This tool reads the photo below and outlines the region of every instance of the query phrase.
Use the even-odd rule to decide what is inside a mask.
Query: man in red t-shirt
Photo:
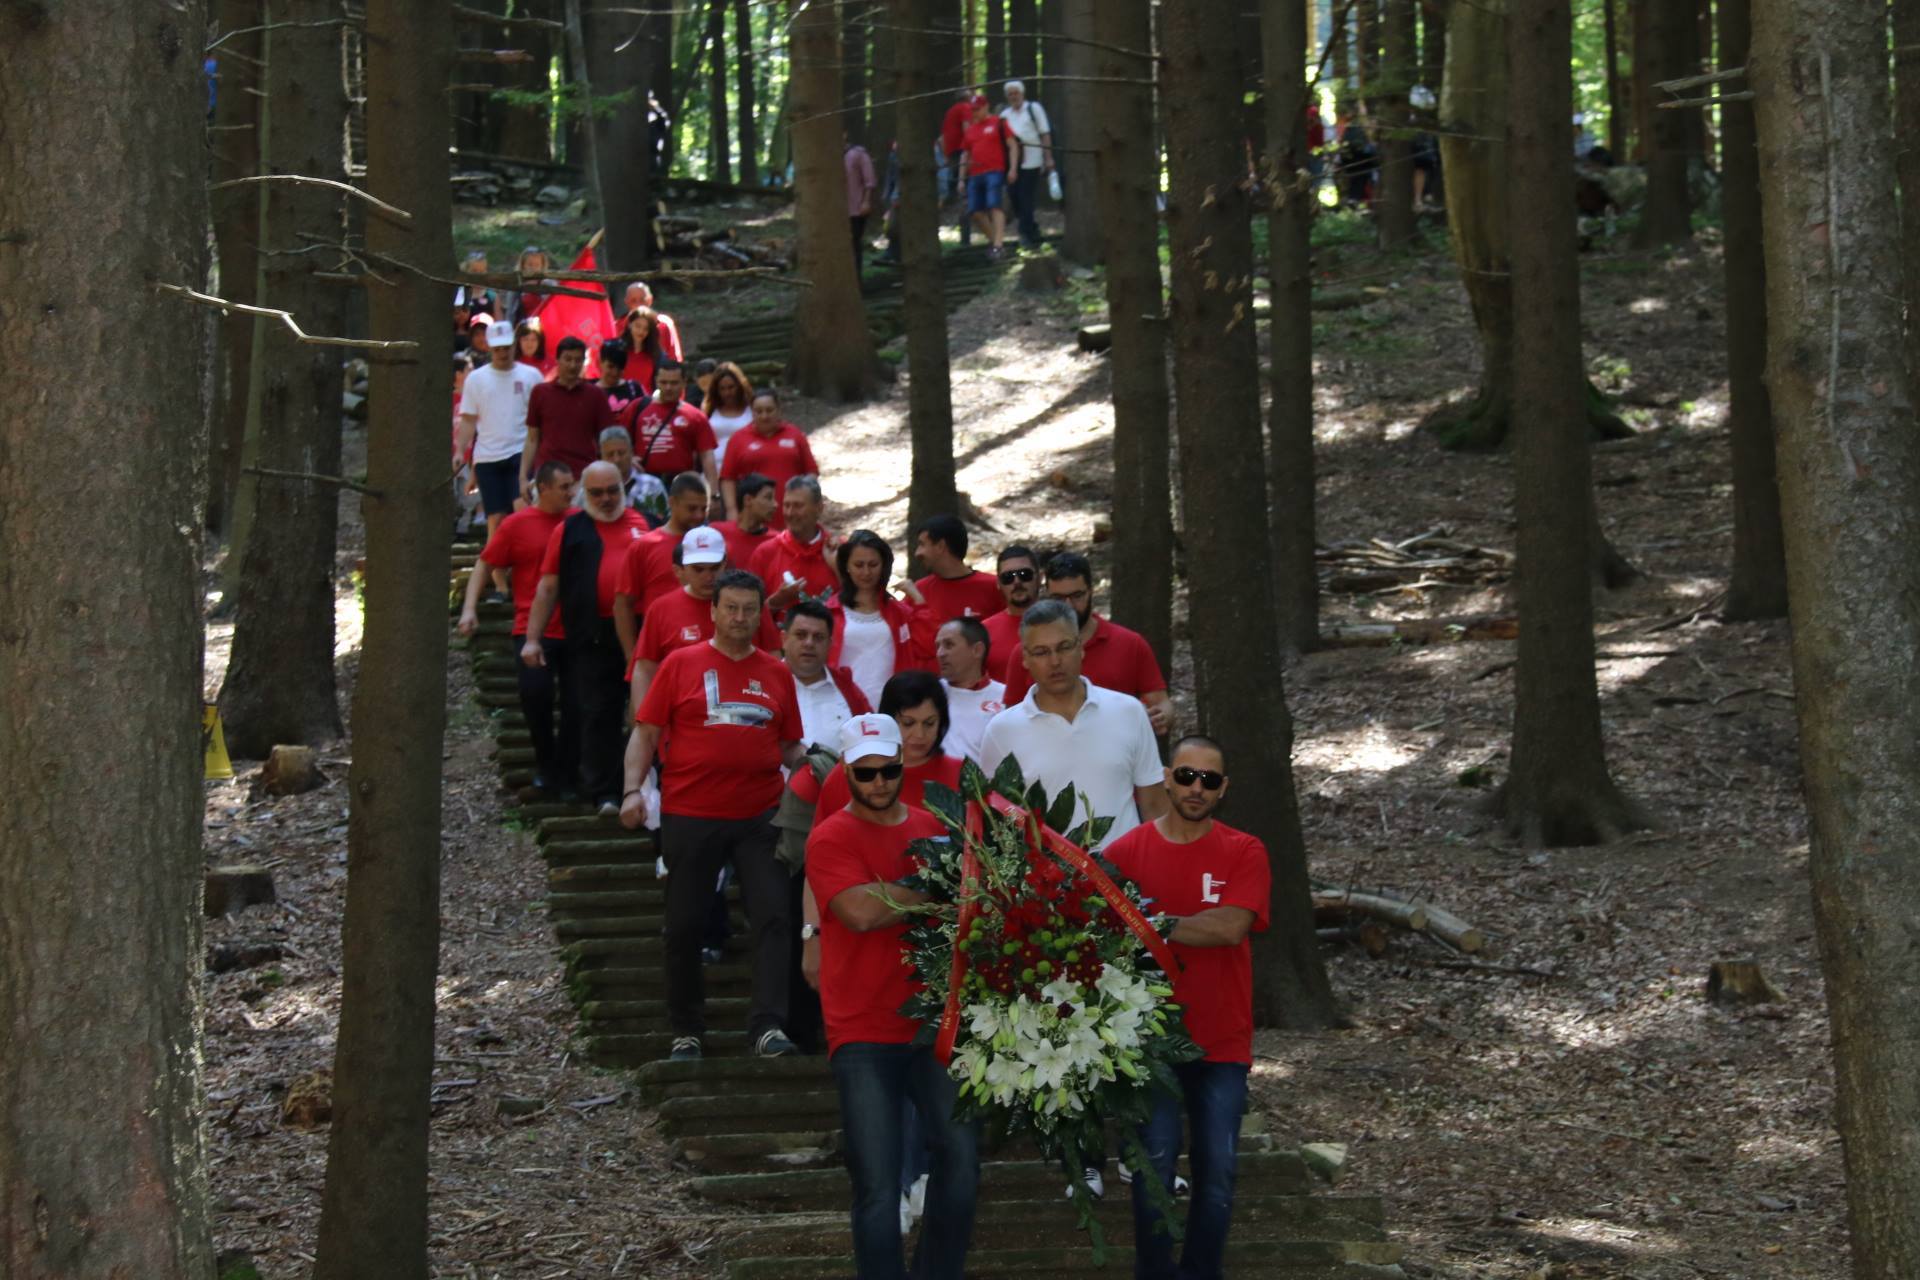
[[[740,510],[736,483],[752,473],[773,478],[778,488],[779,500],[783,500],[787,484],[798,475],[818,476],[819,470],[805,433],[782,417],[777,392],[762,388],[755,393],[752,404],[753,423],[748,429],[736,432],[729,440],[722,470],[722,489],[729,515]],[[777,508],[770,522],[776,530],[786,527],[784,517]]]
[[[570,334],[558,343],[554,380],[535,386],[528,399],[526,443],[522,451],[522,488],[530,500],[532,475],[542,463],[555,459],[566,464],[576,475],[600,458],[599,431],[613,420],[606,390],[582,377],[587,350],[584,340]]]
[[[1018,171],[1020,143],[1005,120],[992,112],[986,95],[975,95],[973,114],[965,130],[961,169],[966,182],[968,211],[975,223],[990,239],[989,259],[999,259],[1006,224],[1002,196]]]
[[[665,360],[656,368],[654,398],[638,411],[630,410],[623,422],[632,436],[636,465],[664,481],[682,472],[696,471],[706,478],[710,492],[718,492],[717,438],[705,413],[683,400],[686,381],[685,367],[677,361]]]
[[[703,643],[714,635],[712,608],[715,585],[727,557],[724,537],[713,528],[703,525],[689,530],[672,554],[682,582],[681,588],[656,598],[646,613],[627,671],[634,709],[638,711],[655,671],[665,656],[678,649]],[[782,639],[763,610],[754,644],[765,652],[779,652]]]
[[[965,561],[970,539],[963,521],[951,514],[937,514],[924,520],[916,531],[915,554],[929,572],[915,582],[936,622],[943,623],[958,617],[984,618],[1002,611],[1004,603],[994,575],[973,569]]]
[[[803,938],[819,937],[819,987],[853,1190],[852,1237],[855,1268],[859,1276],[902,1276],[900,1200],[904,1109],[911,1102],[930,1150],[926,1211],[910,1273],[917,1277],[961,1277],[972,1230],[979,1176],[977,1130],[952,1120],[957,1086],[927,1045],[914,1045],[920,1024],[899,1011],[915,988],[913,970],[902,952],[909,921],[900,908],[926,903],[927,895],[896,883],[917,869],[909,848],[915,840],[945,837],[941,821],[902,802],[903,750],[900,726],[890,715],[868,714],[850,718],[839,731],[840,754],[851,797],[846,807],[817,821],[806,843],[806,878],[820,918],[803,926]]]
[[[758,549],[777,533],[772,521],[780,509],[781,494],[771,477],[751,472],[731,484],[729,509],[735,512],[732,518],[712,524],[726,538],[729,562],[736,568],[749,568]]]
[[[575,476],[565,462],[547,461],[536,473],[532,505],[506,516],[488,541],[471,573],[457,629],[462,637],[472,637],[478,625],[477,606],[491,568],[508,571],[515,611],[511,647],[516,660],[525,643],[530,612],[541,578],[540,567],[552,534],[570,512]],[[538,638],[546,663],[536,668],[517,662],[519,696],[535,758],[534,788],[552,796],[574,789],[579,742],[564,706],[567,677],[564,627],[557,611]],[[560,700],[561,715],[557,737],[554,722],[557,696]]]
[[[1061,600],[1073,607],[1080,624],[1083,675],[1094,684],[1138,698],[1145,707],[1156,735],[1165,735],[1171,723],[1171,705],[1166,681],[1151,647],[1141,635],[1093,612],[1092,571],[1087,558],[1075,552],[1060,552],[1047,561],[1046,590],[1049,598]],[[1015,662],[1008,668],[1006,700],[1009,707],[1023,700],[1032,682],[1022,663]]]
[[[983,623],[990,640],[987,673],[1004,684],[1010,680],[1010,671],[1025,671],[1020,656],[1019,626],[1027,608],[1037,600],[1039,587],[1039,560],[1028,546],[1016,543],[1002,548],[997,558],[997,584],[1004,607],[986,618]]]
[[[763,544],[756,552],[749,568],[769,589],[768,606],[780,620],[787,608],[804,592],[808,597],[821,597],[838,586],[838,572],[831,555],[838,543],[818,524],[825,504],[817,476],[800,476],[789,482],[782,504],[787,527]]]
[[[1183,1099],[1161,1091],[1139,1136],[1156,1173],[1171,1195],[1184,1117],[1191,1131],[1191,1193],[1181,1261],[1176,1272],[1170,1239],[1136,1169],[1132,1189],[1138,1276],[1219,1276],[1232,1213],[1236,1141],[1245,1107],[1253,1031],[1250,933],[1266,929],[1269,915],[1270,875],[1266,850],[1258,839],[1216,821],[1213,815],[1227,794],[1227,767],[1222,749],[1210,738],[1191,734],[1175,744],[1166,774],[1170,811],[1117,839],[1103,853],[1174,924],[1167,936],[1181,968],[1174,980],[1174,1000],[1182,1007],[1187,1032],[1203,1051],[1202,1059],[1175,1066]]]
[[[709,507],[709,492],[703,479],[696,473],[686,472],[674,477],[668,491],[668,522],[644,535],[627,561],[624,575],[616,585],[614,611],[617,632],[626,660],[630,662],[647,607],[656,599],[678,590],[682,583],[672,556],[688,530],[703,525]]]
[[[644,518],[627,508],[621,476],[612,464],[597,461],[583,472],[584,506],[563,519],[553,530],[541,558],[539,586],[529,609],[527,638],[519,653],[523,666],[544,667],[547,655],[539,640],[557,610],[566,628],[566,669],[562,692],[568,699],[569,717],[579,733],[580,791],[607,816],[618,811],[619,762],[626,707],[623,654],[612,618],[613,594],[629,553],[647,529]]]
[[[797,1050],[784,1031],[794,955],[791,875],[775,856],[776,830],[771,822],[784,786],[783,770],[803,766],[802,725],[791,676],[781,660],[754,647],[763,607],[763,587],[752,575],[730,570],[715,581],[712,639],[667,653],[653,676],[627,747],[621,821],[631,830],[647,819],[643,782],[658,758],[660,765],[659,846],[668,871],[665,934],[667,1001],[674,1061],[701,1058],[705,1028],[702,947],[717,877],[730,862],[747,907],[752,968],[749,1040],[755,1056],[785,1056]]]

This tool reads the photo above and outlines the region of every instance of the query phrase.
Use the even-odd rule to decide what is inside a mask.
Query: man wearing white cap
[[[671,555],[682,583],[681,589],[656,598],[646,611],[629,668],[633,707],[637,710],[661,660],[676,649],[709,641],[715,633],[713,610],[714,587],[726,558],[725,536],[711,526],[700,526],[687,530]],[[763,609],[755,640],[757,648],[776,652],[780,640]]]
[[[914,1044],[920,1025],[899,1012],[911,993],[912,969],[901,952],[909,921],[901,908],[925,903],[927,896],[897,884],[918,867],[909,849],[915,840],[945,836],[939,819],[902,803],[903,753],[900,725],[890,716],[869,713],[848,719],[838,737],[851,798],[846,807],[819,820],[807,841],[806,878],[814,900],[823,905],[820,924],[803,926],[803,936],[818,936],[821,953],[819,986],[833,1074],[840,1097],[844,1150],[853,1187],[852,1236],[856,1273],[861,1277],[903,1277],[900,1202],[905,1105],[915,1109],[930,1152],[926,1212],[910,1274],[930,1280],[962,1276],[975,1213],[979,1172],[976,1130],[952,1119],[957,1086],[927,1045]]]
[[[527,433],[527,412],[532,393],[544,381],[540,370],[515,360],[514,326],[506,320],[488,324],[489,365],[471,372],[463,384],[453,462],[456,471],[462,466],[471,450],[474,475],[491,537],[503,518],[521,506],[521,457]]]

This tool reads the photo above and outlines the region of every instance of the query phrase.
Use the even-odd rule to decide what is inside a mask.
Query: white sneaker
[[[655,870],[657,879],[663,880],[667,878],[669,873],[663,857],[657,855]]]
[[[1096,1199],[1103,1199],[1105,1190],[1104,1179],[1099,1169],[1090,1166],[1083,1169],[1083,1180],[1090,1195]],[[1072,1199],[1074,1195],[1074,1189],[1071,1182],[1066,1191],[1066,1198]]]
[[[900,1229],[903,1236],[910,1232],[913,1226],[914,1216],[910,1204],[909,1196],[903,1193],[900,1198],[899,1209]]]
[[[1130,1186],[1133,1181],[1133,1172],[1124,1160],[1116,1160],[1117,1174],[1122,1185]]]
[[[1184,1197],[1190,1195],[1190,1184],[1186,1178],[1176,1174],[1174,1181],[1173,1192],[1175,1197]]]
[[[924,1215],[926,1191],[930,1175],[922,1174],[911,1184],[907,1194],[913,1218],[918,1219]]]

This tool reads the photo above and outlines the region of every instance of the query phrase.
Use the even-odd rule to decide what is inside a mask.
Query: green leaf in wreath
[[[1051,807],[1046,810],[1046,825],[1056,831],[1065,831],[1072,822],[1076,809],[1077,796],[1072,788],[1067,788],[1055,797]]]
[[[1024,794],[1026,786],[1022,771],[1016,756],[1010,755],[997,767],[992,780],[992,789],[1007,799],[1018,802]]]
[[[1112,828],[1114,821],[1112,816],[1092,817],[1088,824],[1087,843],[1084,847],[1090,848],[1100,844]]]
[[[963,761],[959,783],[960,793],[964,798],[983,802],[992,786],[992,783],[974,760],[968,758]]]
[[[964,828],[965,818],[965,800],[961,792],[957,792],[936,781],[929,780],[925,785],[923,803],[928,810],[938,817],[951,829],[957,832]],[[965,786],[964,774],[961,785]]]
[[[1040,782],[1036,781],[1028,786],[1021,801],[1024,807],[1031,813],[1037,815],[1045,814],[1047,810],[1047,798],[1043,787]]]

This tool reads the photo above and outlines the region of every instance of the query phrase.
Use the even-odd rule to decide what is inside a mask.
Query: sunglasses
[[[873,766],[852,765],[846,770],[853,779],[864,784],[873,782],[877,779],[896,780],[903,776],[904,768],[903,762],[894,762],[883,765]]]
[[[1174,769],[1171,776],[1175,784],[1183,787],[1191,786],[1197,779],[1205,791],[1218,791],[1226,780],[1226,774],[1210,770],[1200,770],[1183,766]]]
[[[1031,567],[999,571],[998,580],[1002,585],[1010,585],[1016,581],[1025,582],[1033,581],[1037,572]]]

